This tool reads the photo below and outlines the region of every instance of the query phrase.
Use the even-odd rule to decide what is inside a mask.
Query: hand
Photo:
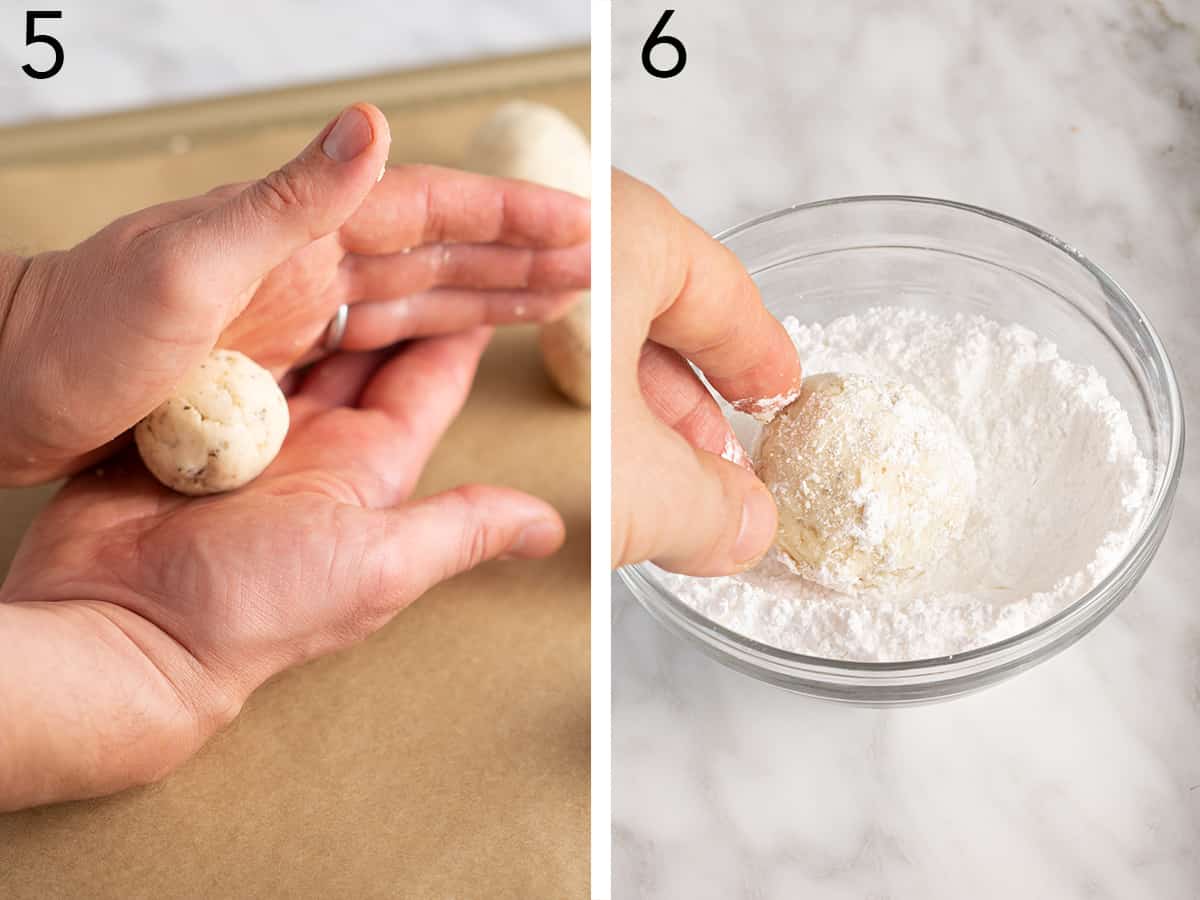
[[[256,183],[220,187],[206,195],[163,204],[120,219],[69,251],[43,254],[30,260],[0,259],[0,484],[36,483],[78,470],[116,449],[112,443],[163,400],[177,382],[218,344],[242,351],[280,376],[299,361],[310,361],[337,306],[354,302],[342,348],[375,349],[409,337],[446,333],[478,325],[553,317],[588,280],[588,204],[578,197],[534,185],[423,166],[390,169],[377,185],[391,143],[386,119],[374,106],[358,105],[343,111],[296,159]]]
[[[466,398],[489,329],[415,341],[396,352],[341,353],[314,366],[289,402],[293,426],[279,456],[259,479],[237,492],[196,500],[169,492],[150,477],[131,452],[73,479],[40,515],[23,541],[0,597],[0,808],[103,794],[157,779],[191,755],[212,733],[233,718],[252,689],[280,670],[348,645],[375,630],[438,581],[502,554],[537,558],[553,552],[564,538],[561,520],[547,504],[509,489],[469,485],[413,503],[407,499],[430,452]]]
[[[624,173],[613,170],[613,558],[617,566],[650,558],[667,569],[698,575],[728,574],[750,567],[764,555],[774,540],[778,519],[773,499],[749,467],[721,458],[745,456],[717,404],[687,363],[695,364],[720,394],[734,404],[785,395],[799,388],[800,366],[795,348],[781,324],[764,309],[756,287],[734,255],[677,212],[660,194]]]

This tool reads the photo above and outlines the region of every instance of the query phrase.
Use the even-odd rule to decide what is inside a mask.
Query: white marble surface
[[[1148,575],[1116,614],[1068,652],[998,688],[937,706],[889,711],[837,707],[794,696],[723,669],[668,635],[618,586],[614,588],[614,896],[620,898],[1124,898],[1200,897],[1200,613],[1194,569],[1200,529],[1197,454],[1192,452],[1177,503],[1174,523]],[[1180,376],[1191,422],[1200,422],[1200,43],[1200,5],[1189,0],[1098,0],[1090,3],[921,0],[767,4],[718,0],[681,4],[669,30],[684,39],[691,59],[684,74],[670,81],[651,80],[639,67],[640,45],[663,8],[640,0],[617,0],[614,12],[614,161],[658,186],[710,231],[791,202],[855,193],[902,192],[945,196],[997,208],[1059,233],[1106,266],[1143,306],[1163,334]]]
[[[406,3],[393,0],[259,0],[253,2],[162,0],[61,0],[51,3],[0,0],[0,125],[92,113],[369,74],[389,70],[584,43],[589,39],[588,0],[471,0],[465,3]],[[19,68],[27,62],[44,69],[53,57],[47,47],[25,48],[25,10],[58,9],[65,13],[61,22],[41,21],[39,29],[60,39],[67,53],[61,73],[47,80],[31,80]]]

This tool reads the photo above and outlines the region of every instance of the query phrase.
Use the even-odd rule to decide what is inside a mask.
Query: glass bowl
[[[768,309],[779,318],[793,314],[802,321],[826,321],[875,306],[904,304],[942,313],[978,313],[1001,322],[1019,322],[1058,344],[1063,358],[1096,367],[1127,411],[1155,479],[1140,532],[1126,555],[1103,580],[1052,618],[1005,640],[952,656],[897,662],[853,662],[803,655],[770,647],[720,626],[681,602],[660,580],[655,566],[645,563],[622,568],[619,574],[638,600],[660,622],[727,666],[777,686],[824,699],[878,706],[911,704],[959,696],[1010,677],[1067,648],[1105,618],[1134,587],[1151,561],[1167,528],[1182,466],[1184,422],[1177,380],[1161,341],[1141,310],[1105,272],[1068,244],[1035,227],[989,210],[955,202],[907,196],[865,196],[830,200],[787,208],[739,225],[716,236],[739,256],[758,286]]]

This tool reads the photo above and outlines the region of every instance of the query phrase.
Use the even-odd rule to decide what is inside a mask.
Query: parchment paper
[[[181,770],[160,784],[111,797],[0,816],[0,897],[91,897],[579,897],[588,893],[589,736],[588,415],[561,398],[542,372],[532,327],[502,329],[484,358],[468,405],[440,445],[417,490],[421,495],[472,480],[512,485],[550,500],[567,520],[568,545],[550,561],[493,563],[434,589],[363,645],[274,678],[251,698],[240,718]],[[359,99],[376,102],[388,113],[394,137],[391,160],[454,164],[474,127],[501,101],[518,96],[555,104],[586,129],[588,120],[587,52],[576,50],[268,94],[51,126],[0,131],[0,245],[29,251],[69,245],[121,213],[231,181],[256,177],[293,155],[341,105]],[[0,573],[7,567],[21,534],[49,492],[45,488],[0,493]]]

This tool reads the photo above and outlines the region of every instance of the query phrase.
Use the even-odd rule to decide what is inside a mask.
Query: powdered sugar
[[[726,460],[747,468],[752,468],[750,458],[746,451],[736,437],[732,432],[727,434],[724,441],[724,445],[721,457]]]
[[[753,418],[762,423],[769,422],[777,413],[796,399],[799,394],[799,390],[793,390],[772,397],[764,398],[752,398],[735,401],[732,405],[734,409]]]
[[[772,646],[829,658],[883,661],[942,656],[989,644],[1035,625],[1065,607],[1101,580],[1125,553],[1141,525],[1151,477],[1127,415],[1095,369],[1061,360],[1055,346],[1027,329],[974,316],[943,317],[912,309],[888,306],[823,325],[785,321],[808,375],[831,371],[890,376],[912,384],[952,419],[974,456],[977,474],[976,500],[963,537],[935,567],[900,591],[843,595],[798,578],[775,554],[741,576],[706,579],[666,574],[660,577],[682,600],[724,626]],[[726,408],[744,444],[749,445],[760,425]]]

